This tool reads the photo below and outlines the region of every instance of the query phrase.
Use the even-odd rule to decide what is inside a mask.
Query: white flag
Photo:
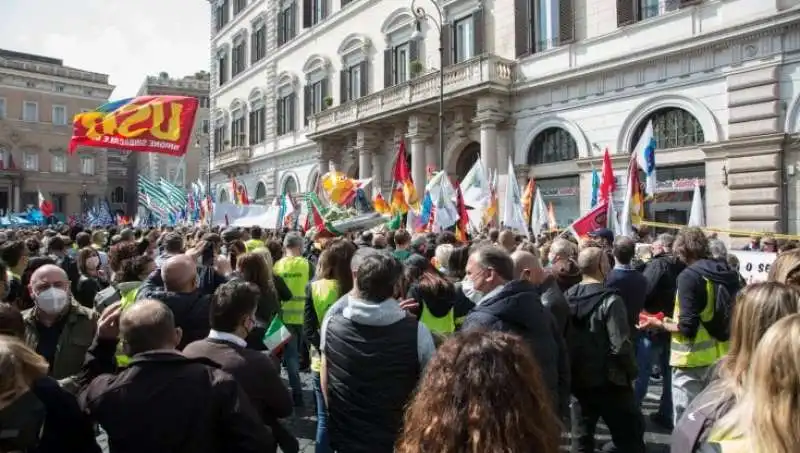
[[[549,221],[547,208],[543,200],[539,187],[537,185],[532,209],[531,222],[532,223],[531,227],[535,236],[539,236],[544,226],[547,226]]]
[[[503,209],[503,217],[502,219],[504,227],[516,230],[525,233],[526,229],[524,218],[522,211],[521,195],[519,187],[516,179],[512,160],[509,157],[507,180],[505,196],[505,201]]]
[[[700,188],[699,181],[696,180],[693,195],[689,218],[687,226],[692,227],[704,227],[705,223],[704,204]]]

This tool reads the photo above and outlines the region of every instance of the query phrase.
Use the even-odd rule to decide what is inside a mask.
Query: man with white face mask
[[[41,267],[32,274],[28,289],[34,301],[34,307],[23,312],[26,330],[25,339],[29,346],[34,349],[47,360],[50,365],[49,375],[58,380],[63,387],[70,391],[76,391],[75,376],[80,372],[86,352],[91,344],[96,330],[97,315],[93,310],[84,307],[74,301],[70,292],[70,283],[64,270],[57,266],[48,264]]]

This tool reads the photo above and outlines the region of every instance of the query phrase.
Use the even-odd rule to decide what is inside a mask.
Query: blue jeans
[[[291,332],[292,337],[285,347],[283,357],[283,364],[287,371],[290,387],[295,398],[302,398],[302,384],[299,373],[299,358],[300,348],[303,343],[303,327],[299,325],[291,325],[287,324],[286,327]]]
[[[672,389],[672,374],[669,366],[670,348],[670,337],[666,335],[655,335],[647,333],[642,333],[637,340],[636,355],[638,370],[638,375],[634,388],[636,400],[640,406],[646,395],[654,361],[659,365],[662,378],[662,391],[660,399],[658,413],[666,420],[672,420],[673,416]]]
[[[312,383],[316,402],[317,424],[315,453],[334,453],[330,447],[327,418],[327,411],[321,386],[321,379],[319,373],[314,372],[312,378]]]

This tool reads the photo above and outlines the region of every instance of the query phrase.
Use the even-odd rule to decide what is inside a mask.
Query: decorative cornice
[[[787,142],[787,135],[783,133],[766,135],[752,136],[731,139],[726,141],[715,143],[706,144],[701,147],[707,159],[714,160],[736,157],[756,156],[765,154],[780,153],[783,149]]]

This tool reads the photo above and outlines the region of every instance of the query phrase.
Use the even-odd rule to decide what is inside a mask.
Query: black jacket
[[[681,334],[689,338],[695,338],[701,321],[700,316],[707,304],[706,279],[718,284],[724,285],[733,297],[737,294],[740,288],[740,277],[738,273],[725,263],[707,259],[701,259],[690,265],[679,274],[677,280],[677,292],[680,310],[678,321],[678,327]]]
[[[568,414],[568,408],[570,381],[570,371],[566,346],[562,335],[558,330],[555,319],[543,305],[539,291],[534,285],[526,281],[511,281],[500,292],[486,300],[482,300],[466,317],[461,330],[482,329],[514,333],[521,336],[531,347],[532,351],[540,366],[545,383],[549,391],[556,410],[563,415]]]
[[[81,275],[77,282],[73,294],[76,301],[87,308],[94,308],[95,296],[102,290],[108,287],[108,283],[96,277]]]
[[[615,290],[604,287],[602,283],[577,284],[565,293],[570,307],[570,321],[568,339],[573,377],[573,389],[578,391],[610,385],[628,386],[637,375],[636,365],[624,301]]]
[[[154,272],[143,284],[137,295],[136,300],[153,299],[163,302],[171,309],[175,318],[175,326],[182,328],[183,334],[178,349],[183,349],[187,344],[207,337],[210,327],[210,295],[199,289],[189,293],[178,293],[165,290],[159,272]]]
[[[547,308],[553,316],[557,327],[557,331],[563,336],[565,335],[570,313],[569,305],[555,277],[549,274],[544,282],[540,284],[538,289],[541,293],[541,300],[543,305]]]
[[[95,434],[89,419],[81,410],[74,396],[62,388],[57,381],[49,377],[36,379],[30,389],[42,403],[46,411],[46,416],[39,444],[31,453],[58,453],[62,452],[87,453],[100,453],[101,449],[96,442]]]
[[[647,281],[647,287],[644,306],[645,310],[650,313],[657,313],[662,312],[668,317],[673,316],[674,308],[675,293],[677,286],[677,278],[686,265],[671,254],[666,253],[655,256],[646,264],[643,274]]]

